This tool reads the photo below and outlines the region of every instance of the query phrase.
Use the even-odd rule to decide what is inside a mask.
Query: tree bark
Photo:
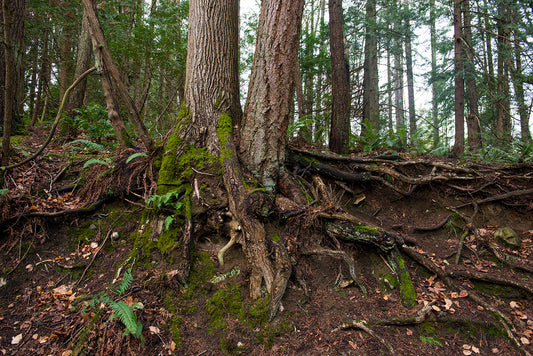
[[[304,0],[289,1],[285,0],[280,1],[266,0],[262,2],[258,27],[256,48],[248,92],[248,96],[240,129],[239,152],[245,167],[255,176],[265,189],[271,192],[275,191],[277,179],[282,172],[286,154],[287,132],[294,81],[294,67],[293,63],[297,58],[297,54]]]
[[[138,112],[134,102],[121,78],[117,67],[112,57],[101,27],[96,11],[96,5],[94,0],[83,0],[84,10],[87,15],[90,27],[91,36],[93,40],[93,44],[96,43],[96,47],[94,48],[95,56],[100,56],[104,65],[106,66],[120,96],[129,112],[132,121],[141,140],[148,151],[152,151],[153,147],[153,142],[149,135],[147,129]]]
[[[243,115],[239,100],[238,61],[238,2],[234,0],[217,1],[213,0],[196,0],[189,3],[189,31],[185,86],[185,106],[189,112],[191,120],[188,136],[192,138],[196,147],[207,147],[209,152],[217,154],[220,148],[216,131],[218,121],[221,113],[229,114],[235,126]]]
[[[466,60],[465,63],[466,91],[467,97],[468,111],[469,113],[466,118],[468,141],[468,145],[471,150],[476,151],[481,148],[482,144],[481,131],[481,125],[479,119],[478,98],[476,82],[476,75],[474,63],[474,55],[472,34],[471,21],[471,14],[469,0],[463,0],[464,28],[464,36]]]
[[[462,157],[464,153],[464,146],[465,142],[464,133],[464,93],[463,62],[463,48],[462,19],[462,0],[454,0],[454,10],[453,14],[454,24],[454,62],[455,68],[454,72],[455,80],[455,92],[454,96],[455,102],[455,140],[452,152],[456,157]]]
[[[91,60],[91,48],[92,46],[89,25],[87,15],[84,13],[82,21],[77,49],[77,59],[75,71],[75,78],[77,78],[88,69],[90,68]],[[71,117],[75,117],[74,109],[81,108],[84,102],[84,98],[86,94],[87,86],[87,79],[83,79],[74,89],[68,101],[66,111],[67,116]]]
[[[350,134],[350,105],[351,99],[349,69],[348,59],[345,53],[344,40],[342,0],[329,0],[330,48],[331,58],[332,76],[331,80],[332,84],[332,110],[329,143],[329,148],[334,152],[341,154],[348,153]]]
[[[500,144],[504,146],[510,142],[511,138],[511,128],[512,130],[510,104],[509,67],[511,55],[510,40],[510,23],[509,4],[506,0],[497,4],[498,12],[497,30],[498,32],[497,49],[498,53],[497,66],[498,64],[497,73],[496,126],[496,135]]]
[[[409,130],[410,140],[412,140],[417,130],[416,116],[415,105],[414,82],[413,66],[412,43],[412,33],[410,21],[410,9],[407,0],[404,0],[405,9],[408,16],[405,19],[405,46],[406,66],[407,86],[408,96],[409,118]]]
[[[364,136],[366,132],[367,123],[373,131],[380,131],[379,115],[379,91],[378,68],[378,52],[377,39],[376,16],[376,0],[367,0],[366,5],[366,32],[365,36],[364,63],[363,94],[363,122],[361,128],[361,136]]]
[[[430,19],[431,63],[431,77],[432,99],[432,110],[431,114],[432,118],[432,134],[433,148],[437,148],[439,144],[439,126],[438,113],[437,90],[437,50],[436,19],[436,15],[435,0],[430,0]]]

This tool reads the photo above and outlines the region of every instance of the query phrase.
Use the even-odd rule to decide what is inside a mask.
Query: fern
[[[138,157],[148,157],[148,154],[142,152],[138,152],[131,155],[127,158],[126,163],[127,164],[131,161]]]
[[[122,281],[114,290],[114,292],[115,292],[121,296],[125,294],[125,293],[130,287],[134,279],[131,273],[131,269],[128,269],[124,274]]]
[[[2,196],[7,195],[8,191],[8,189],[0,189],[0,196]]]
[[[429,336],[430,337],[420,336],[420,340],[425,344],[428,344],[443,347],[442,343],[438,341],[438,340],[433,337]]]
[[[109,167],[111,166],[109,162],[102,160],[94,158],[92,158],[85,162],[84,166],[83,164],[83,169],[84,169],[93,164],[101,164],[105,165]]]
[[[105,146],[85,139],[79,139],[72,141],[68,144],[71,145],[79,143],[89,150],[103,151],[105,150]]]
[[[142,304],[138,303],[133,304],[131,307],[124,301],[117,301],[119,302],[110,301],[108,304],[109,306],[114,312],[110,319],[119,318],[126,328],[125,335],[132,334],[136,336],[137,338],[141,338],[142,334],[142,324],[137,320],[137,316],[133,309],[134,307],[142,308]]]

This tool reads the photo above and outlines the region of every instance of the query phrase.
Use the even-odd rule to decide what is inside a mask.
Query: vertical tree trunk
[[[405,45],[406,67],[407,84],[408,96],[409,118],[409,132],[411,141],[416,133],[417,127],[415,106],[414,83],[413,65],[412,52],[412,36],[413,36],[411,28],[410,19],[411,16],[409,6],[407,0],[404,0],[405,9],[408,15],[405,19]]]
[[[42,43],[41,58],[40,70],[38,79],[37,92],[36,102],[34,110],[32,114],[30,125],[32,127],[34,126],[37,120],[39,114],[41,113],[43,97],[49,84],[51,75],[50,74],[51,67],[49,57],[49,32],[46,28],[44,35]]]
[[[437,54],[436,15],[435,0],[430,0],[430,24],[431,58],[431,78],[432,100],[432,110],[431,114],[432,118],[432,134],[433,148],[438,147],[439,143],[439,126],[438,113],[437,90]]]
[[[464,28],[464,38],[466,59],[465,64],[466,89],[468,109],[469,113],[466,118],[467,127],[468,143],[469,148],[475,151],[481,148],[482,144],[481,133],[481,125],[479,120],[478,99],[476,80],[476,75],[474,63],[474,55],[471,24],[471,16],[469,0],[463,0]]]
[[[329,142],[329,148],[334,152],[341,154],[348,153],[350,135],[350,108],[351,96],[348,58],[346,57],[344,45],[343,13],[342,8],[342,0],[329,0],[330,47],[332,74],[332,107],[331,126]]]
[[[4,76],[3,80],[4,86],[3,106],[4,110],[3,114],[3,129],[2,152],[0,163],[3,167],[9,165],[10,150],[10,141],[14,102],[14,94],[13,96],[15,71],[14,64],[14,50],[12,34],[13,20],[13,8],[9,0],[2,0],[3,32],[4,51],[3,55],[4,63]]]
[[[251,172],[268,191],[275,191],[276,182],[282,171],[285,159],[286,134],[288,129],[292,89],[294,84],[294,67],[293,63],[296,59],[298,46],[303,8],[303,0],[283,1],[265,0],[262,3],[258,27],[256,48],[241,130],[241,135],[239,143],[239,152],[246,168]]]
[[[509,72],[509,67],[511,54],[510,41],[510,31],[509,26],[510,22],[509,9],[509,2],[503,1],[498,4],[498,19],[497,23],[498,35],[497,47],[498,51],[497,87],[496,112],[496,134],[499,139],[499,142],[505,145],[509,143],[511,138],[511,122]]]
[[[462,20],[462,8],[461,6],[462,0],[454,0],[454,10],[453,14],[454,24],[454,64],[455,68],[454,72],[455,80],[455,93],[454,97],[455,101],[455,140],[452,152],[456,157],[462,157],[464,153],[464,146],[465,142],[464,133],[464,90],[463,67],[463,49]]]
[[[374,131],[380,131],[379,114],[379,90],[378,67],[378,56],[376,18],[376,0],[367,0],[366,5],[366,17],[367,21],[365,38],[364,61],[363,96],[363,122],[361,128],[361,136],[365,136],[366,127],[365,120]]]
[[[91,60],[91,39],[88,20],[87,16],[84,11],[77,49],[77,59],[75,71],[75,78],[78,78],[83,73],[90,68]],[[84,98],[86,94],[87,86],[87,79],[85,78],[73,89],[67,103],[66,112],[66,116],[73,117],[75,116],[74,109],[80,108],[83,106]]]
[[[519,39],[515,38],[515,67],[512,73],[512,78],[515,94],[515,98],[518,106],[518,110],[520,119],[520,123],[521,141],[525,144],[529,144],[531,141],[531,135],[529,127],[529,115],[528,108],[525,102],[525,94],[522,77],[523,75],[522,71],[523,71],[522,65],[520,45]]]
[[[404,102],[404,96],[403,91],[404,87],[403,74],[403,52],[400,41],[399,39],[395,39],[395,47],[396,49],[394,53],[394,85],[395,107],[395,120],[397,133],[405,130]]]
[[[64,94],[66,90],[72,81],[73,72],[74,72],[73,60],[72,43],[72,33],[73,29],[68,16],[64,16],[66,17],[64,26],[63,26],[61,35],[60,58],[61,63],[60,64],[59,91],[59,103],[61,103],[63,99]]]

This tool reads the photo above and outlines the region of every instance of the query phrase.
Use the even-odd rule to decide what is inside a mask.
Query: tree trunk
[[[12,34],[13,18],[13,10],[9,0],[3,0],[2,4],[4,48],[3,58],[4,60],[4,71],[3,84],[4,98],[3,106],[4,110],[3,115],[3,132],[1,165],[6,167],[9,163],[10,149],[10,143],[12,120],[13,115],[14,99],[13,91],[14,87],[14,50]],[[0,181],[3,183],[3,177]]]
[[[42,40],[41,60],[39,76],[37,88],[37,94],[35,106],[31,119],[30,126],[34,127],[38,117],[41,111],[43,98],[50,82],[50,74],[51,68],[49,56],[49,32],[46,28],[44,35],[43,42]]]
[[[505,1],[498,3],[498,19],[497,23],[498,35],[497,45],[498,57],[497,62],[498,66],[497,71],[496,127],[496,134],[499,143],[505,145],[510,143],[511,135],[511,123],[510,100],[509,71],[509,66],[511,54],[510,41],[510,31],[509,4]]]
[[[467,101],[469,114],[466,118],[468,139],[468,147],[474,151],[476,151],[481,148],[482,144],[481,137],[481,127],[479,119],[478,98],[476,83],[476,75],[474,63],[474,55],[471,22],[471,16],[469,0],[463,0],[464,28],[464,36],[466,60],[465,63],[465,72]]]
[[[293,63],[297,58],[297,53],[303,8],[303,0],[285,1],[264,0],[262,4],[258,27],[256,49],[242,124],[240,128],[239,152],[245,167],[255,176],[265,189],[274,192],[277,180],[282,172],[285,159],[287,139],[286,135],[289,121],[292,88],[294,84],[294,67]]]
[[[366,7],[366,13],[367,21],[365,38],[364,61],[363,96],[363,120],[361,128],[361,136],[365,136],[367,124],[376,132],[380,130],[379,113],[379,90],[378,67],[378,57],[376,13],[376,0],[367,0]]]
[[[96,3],[92,0],[83,0],[84,10],[87,15],[90,27],[91,36],[93,40],[93,44],[96,43],[96,47],[94,47],[95,56],[100,56],[108,71],[125,105],[129,112],[131,120],[136,128],[137,133],[148,151],[152,151],[153,147],[153,142],[149,135],[148,131],[137,110],[135,104],[121,78],[117,67],[112,57],[101,27],[96,11]]]
[[[462,0],[454,0],[454,11],[453,15],[454,21],[454,59],[455,69],[454,73],[455,79],[455,93],[454,97],[455,101],[455,141],[452,152],[457,157],[462,157],[464,153],[464,101],[464,90],[463,67],[463,47],[462,24],[462,8],[461,6]]]
[[[60,58],[61,63],[60,64],[59,91],[59,103],[62,102],[65,91],[71,83],[74,70],[73,62],[72,41],[72,35],[73,27],[67,15],[65,15],[65,23],[63,26],[61,35]]]
[[[405,129],[404,102],[404,92],[403,69],[403,51],[401,39],[399,35],[402,28],[401,23],[402,19],[396,19],[393,26],[393,30],[397,35],[393,38],[394,74],[394,83],[395,105],[395,120],[397,133],[403,136]],[[397,0],[394,0],[394,4],[393,9],[398,11],[400,7]]]
[[[82,21],[77,49],[77,60],[75,72],[75,78],[78,78],[83,73],[90,68],[91,60],[91,39],[87,15],[84,13]],[[66,111],[66,115],[70,117],[75,117],[74,109],[81,108],[83,105],[87,87],[87,79],[83,79],[73,90],[67,104]]]
[[[412,34],[410,22],[410,11],[408,3],[406,0],[404,0],[407,15],[405,26],[405,39],[406,72],[407,80],[408,99],[409,115],[409,131],[410,139],[411,141],[416,133],[417,128],[416,117],[415,105],[414,84],[413,63],[412,54]]]
[[[331,56],[332,78],[332,111],[329,144],[329,148],[334,152],[341,154],[348,153],[350,135],[350,105],[351,99],[349,69],[348,59],[345,53],[343,23],[342,0],[329,0],[330,47]]]
[[[216,131],[219,118],[222,113],[229,115],[235,124],[241,121],[242,111],[239,100],[238,63],[238,2],[234,0],[215,1],[211,0],[196,0],[189,3],[189,32],[185,87],[185,106],[189,112],[191,119],[189,136],[197,147],[206,147],[212,153],[217,153],[220,148]]]
[[[512,78],[515,94],[515,98],[518,106],[518,110],[520,119],[520,125],[521,139],[522,143],[527,144],[531,143],[531,135],[529,125],[529,115],[528,108],[525,102],[525,94],[522,77],[523,73],[521,54],[519,40],[515,37],[515,67],[512,72]]]
[[[430,0],[430,20],[431,54],[431,77],[432,99],[432,110],[431,114],[432,118],[432,134],[433,148],[437,148],[439,144],[439,126],[438,113],[437,90],[437,51],[436,18],[435,0]]]

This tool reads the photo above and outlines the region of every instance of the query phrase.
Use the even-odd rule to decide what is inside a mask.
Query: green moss
[[[475,289],[486,294],[511,297],[516,297],[518,293],[522,292],[520,290],[509,286],[504,286],[496,284],[478,281],[473,282]]]
[[[361,224],[354,224],[353,226],[355,230],[356,231],[360,233],[379,233],[383,232],[383,230],[378,228],[368,226]]]
[[[171,324],[170,329],[171,327],[172,338],[178,349],[181,348],[181,319],[180,317],[175,315],[171,319]]]
[[[179,137],[177,130],[175,130],[170,136],[165,147],[162,159],[161,160],[161,166],[159,170],[158,185],[158,194],[161,195],[165,194],[175,188],[179,186],[181,182],[177,179],[176,174],[176,168],[177,150],[182,141]]]
[[[202,252],[199,253],[193,250],[191,253],[192,266],[188,281],[189,282],[187,287],[184,291],[182,295],[184,299],[191,299],[194,295],[196,291],[199,291],[200,293],[207,294],[207,290],[201,288],[216,274],[216,270],[214,264],[209,255],[209,254]]]
[[[230,137],[231,137],[233,131],[232,120],[230,116],[226,114],[221,114],[217,126],[217,136],[221,145],[221,149],[223,150],[225,149]]]
[[[168,253],[176,244],[177,241],[176,238],[178,236],[178,230],[176,229],[168,229],[170,230],[165,230],[161,232],[158,237],[157,242],[157,247],[161,252],[164,255]]]
[[[209,324],[208,331],[212,334],[218,331],[225,333],[227,324],[226,323],[225,318],[229,316],[243,321],[245,314],[244,315],[243,298],[240,289],[240,285],[233,284],[229,284],[226,288],[220,289],[213,294],[212,298],[208,299],[206,303],[206,308],[209,315]]]
[[[420,326],[420,333],[426,336],[435,336],[436,334],[436,329],[433,323],[428,321],[421,323]]]

